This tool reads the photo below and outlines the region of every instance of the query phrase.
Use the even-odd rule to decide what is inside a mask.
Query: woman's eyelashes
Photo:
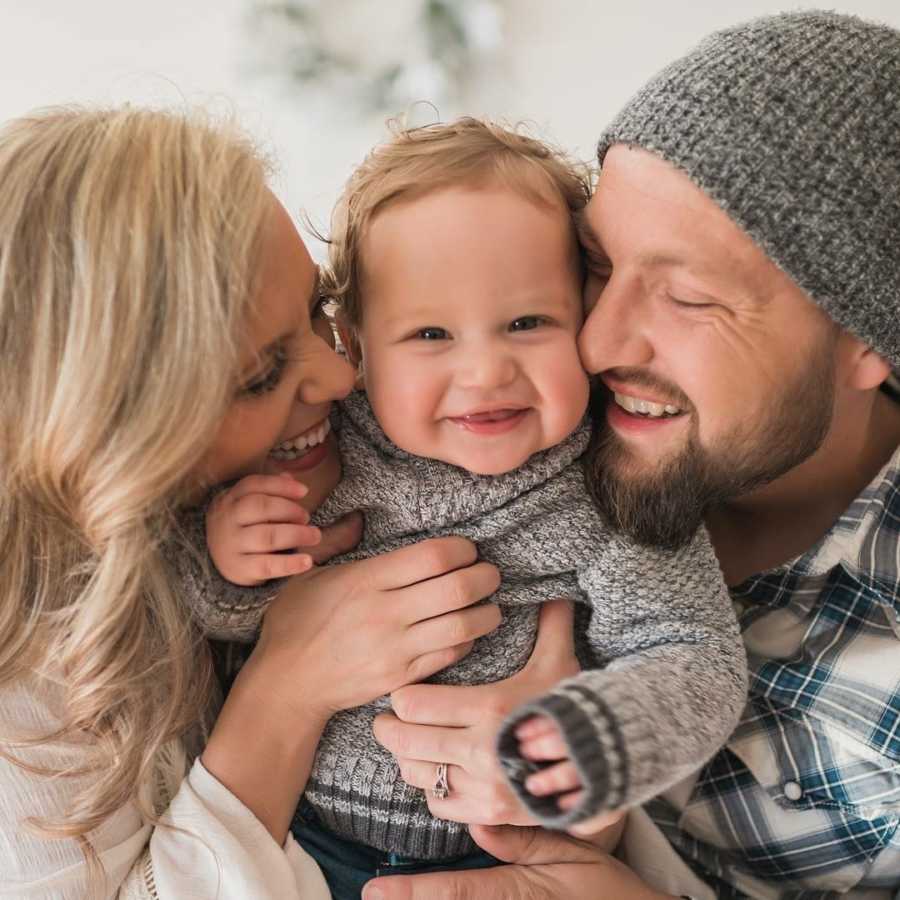
[[[243,396],[256,397],[271,392],[279,385],[289,358],[286,346],[282,344],[276,347],[272,353],[269,366],[263,373],[255,377],[241,387],[238,392]]]

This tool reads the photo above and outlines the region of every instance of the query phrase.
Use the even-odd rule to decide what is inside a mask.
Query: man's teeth
[[[272,449],[269,454],[272,458],[280,460],[293,460],[305,455],[324,441],[331,430],[330,421],[326,419],[316,427],[288,441],[283,442]]]
[[[673,405],[656,403],[615,392],[614,396],[615,402],[629,413],[642,415],[648,417],[663,417],[679,415],[683,410]]]

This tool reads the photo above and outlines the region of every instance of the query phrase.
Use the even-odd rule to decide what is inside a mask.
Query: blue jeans
[[[362,888],[368,880],[381,876],[487,868],[504,864],[484,851],[445,860],[422,860],[385,852],[337,837],[316,824],[308,810],[304,808],[303,817],[298,810],[291,827],[292,834],[305,851],[316,861],[323,873],[334,900],[360,900]]]

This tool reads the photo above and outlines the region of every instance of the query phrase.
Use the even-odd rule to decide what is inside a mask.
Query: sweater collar
[[[586,417],[574,431],[559,444],[533,454],[520,468],[498,475],[479,475],[445,462],[413,455],[396,446],[383,431],[375,418],[365,393],[357,390],[341,402],[341,427],[355,429],[379,458],[380,467],[388,471],[391,476],[370,487],[381,495],[379,501],[409,507],[411,499],[422,522],[435,526],[452,524],[493,510],[552,478],[574,462],[586,451],[590,437],[590,425]],[[345,460],[345,467],[351,467],[362,460]],[[366,478],[366,472],[360,472],[360,477]]]

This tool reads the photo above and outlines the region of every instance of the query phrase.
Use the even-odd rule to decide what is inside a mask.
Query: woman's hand
[[[333,711],[359,705],[433,673],[457,661],[469,651],[475,639],[495,629],[501,616],[495,604],[478,604],[500,586],[497,568],[478,561],[473,543],[459,537],[432,539],[374,558],[316,570],[288,581],[265,615],[260,640],[235,681],[204,752],[203,765],[254,813],[280,844],[307,779],[321,731]]]
[[[469,652],[475,639],[494,630],[501,620],[497,605],[477,603],[497,590],[500,578],[495,566],[478,561],[474,544],[460,537],[432,539],[376,557],[333,567],[320,568],[287,583],[265,614],[260,639],[245,668],[266,670],[273,693],[280,698],[286,712],[309,714],[312,705],[326,718],[338,710],[357,706],[428,676],[458,661]]]
[[[440,818],[481,825],[534,824],[507,784],[497,760],[496,739],[500,724],[514,708],[554,687],[559,681],[579,672],[573,646],[572,606],[568,601],[558,600],[542,606],[537,639],[530,660],[520,672],[505,681],[476,686],[453,686],[418,684],[400,689],[392,694],[393,713],[378,715],[373,726],[376,739],[397,757],[402,776],[408,784],[425,789],[431,813]],[[430,789],[435,785],[437,763],[447,763],[448,797],[436,799]]]
[[[672,900],[671,895],[661,893],[645,884],[626,866],[589,842],[541,829],[531,828],[473,826],[470,830],[475,841],[488,852],[509,864],[495,868],[405,876],[395,875],[371,880],[364,886],[362,900],[506,900],[513,898],[528,898],[532,900]]]

